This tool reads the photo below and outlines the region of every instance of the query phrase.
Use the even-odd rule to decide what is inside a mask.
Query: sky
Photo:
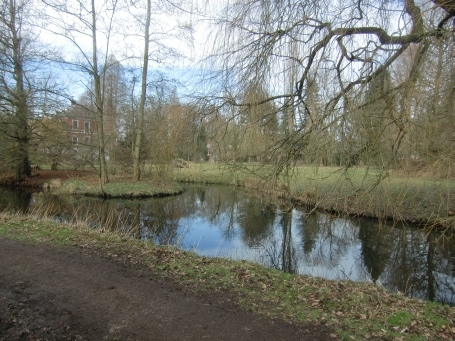
[[[196,81],[202,73],[210,70],[208,65],[202,61],[210,53],[214,43],[216,28],[213,18],[219,17],[219,12],[228,0],[179,0],[181,5],[162,7],[168,2],[156,0],[152,16],[149,70],[168,73],[170,78],[178,79],[187,86],[190,92],[203,89]],[[50,2],[64,4],[67,8],[67,13],[63,14],[47,7],[39,7],[37,11],[42,22],[40,38],[56,48],[55,55],[73,63],[72,71],[65,70],[62,76],[66,76],[68,83],[72,83],[71,91],[76,98],[79,93],[86,90],[90,74],[86,71],[79,73],[74,70],[84,68],[92,59],[92,44],[91,33],[87,26],[81,25],[80,16],[89,23],[92,19],[89,10],[85,10],[80,4],[90,5],[90,0],[46,0]],[[104,65],[103,58],[107,55],[113,55],[126,68],[140,71],[142,63],[145,0],[136,1],[134,6],[122,7],[125,2],[119,1],[115,11],[112,11],[112,0],[96,0],[98,33],[97,37],[100,65]],[[402,24],[402,11],[397,11],[396,25]],[[277,78],[279,91],[283,91],[282,80]],[[111,28],[109,19],[114,14]],[[108,42],[106,32],[110,33]],[[365,36],[357,39],[368,39]]]
[[[190,82],[196,75],[209,45],[207,34],[211,30],[208,18],[220,5],[220,1],[191,0],[193,1],[182,1],[182,6],[156,6],[152,9],[150,55],[149,70],[168,73],[171,78],[186,78],[185,83]],[[86,70],[82,72],[77,71],[85,68],[92,60],[92,40],[90,28],[81,21],[80,16],[90,24],[91,18],[89,10],[84,11],[80,3],[85,3],[88,7],[91,1],[83,0],[62,1],[58,0],[49,0],[49,2],[64,4],[68,13],[62,13],[38,3],[35,9],[42,28],[39,31],[39,39],[54,50],[51,54],[57,59],[65,60],[68,64],[64,67],[64,71],[58,73],[65,83],[72,83],[69,90],[76,97],[82,92],[86,90],[90,74]],[[145,18],[145,1],[136,2],[136,6],[121,7],[122,2],[117,5],[111,27],[112,8],[103,0],[97,0],[97,40],[99,59],[99,65],[103,65],[105,55],[113,55],[126,68],[140,70],[142,66],[142,60],[144,41],[143,35]],[[106,38],[110,31],[109,40]],[[163,0],[156,3],[163,4]]]

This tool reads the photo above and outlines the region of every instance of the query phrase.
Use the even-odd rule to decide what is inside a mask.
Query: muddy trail
[[[111,257],[99,251],[74,247],[62,248],[45,244],[36,245],[0,238],[0,340],[177,340],[333,340],[333,331],[321,325],[303,325],[259,316],[238,306],[228,293],[196,293],[154,273],[147,267]]]

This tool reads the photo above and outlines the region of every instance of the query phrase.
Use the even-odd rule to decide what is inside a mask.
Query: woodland
[[[178,162],[224,162],[234,165],[265,165],[271,181],[285,181],[296,165],[327,167],[374,169],[380,182],[394,172],[415,178],[422,176],[453,182],[455,153],[455,0],[288,0],[284,1],[258,0],[211,1],[149,0],[2,0],[0,24],[0,151],[3,161],[0,167],[3,172],[13,172],[17,182],[29,178],[33,167],[68,168],[88,167],[98,172],[101,186],[107,184],[111,174],[129,174],[135,182],[140,180],[145,165],[161,165],[163,177]],[[92,123],[86,139],[72,139],[72,128],[63,122],[67,117],[84,117]]]

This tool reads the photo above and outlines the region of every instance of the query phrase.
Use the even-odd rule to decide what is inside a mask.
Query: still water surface
[[[44,206],[58,219],[67,220],[76,219],[89,221],[94,228],[119,229],[129,233],[132,237],[144,240],[150,240],[163,245],[178,245],[185,249],[194,251],[201,255],[244,259],[287,272],[318,276],[330,279],[348,279],[356,281],[375,281],[394,291],[404,292],[412,296],[455,305],[455,242],[436,232],[428,233],[413,227],[380,225],[376,220],[365,220],[336,218],[317,212],[307,214],[304,210],[292,208],[282,202],[249,194],[238,188],[218,186],[189,186],[182,195],[157,199],[129,200],[104,200],[96,198],[51,195],[46,193],[0,192],[0,210],[7,207],[24,210]]]

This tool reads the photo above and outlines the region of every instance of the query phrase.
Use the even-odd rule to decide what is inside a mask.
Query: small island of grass
[[[98,176],[94,171],[60,170],[39,169],[33,171],[32,176],[21,182],[17,182],[11,174],[4,174],[0,179],[0,186],[17,188],[31,190],[41,189],[56,194],[79,195],[94,196],[112,198],[132,198],[161,197],[180,194],[184,189],[183,185],[177,181],[148,178],[134,182],[131,177],[125,176],[112,176],[111,181],[101,188]]]
[[[134,198],[157,197],[161,197],[179,194],[183,191],[183,187],[180,183],[170,181],[164,182],[143,181],[133,182],[126,179],[109,183],[103,186],[102,189],[98,182],[88,181],[85,179],[68,179],[61,183],[61,186],[54,191],[60,194],[72,194],[92,196],[98,196],[112,198]]]

